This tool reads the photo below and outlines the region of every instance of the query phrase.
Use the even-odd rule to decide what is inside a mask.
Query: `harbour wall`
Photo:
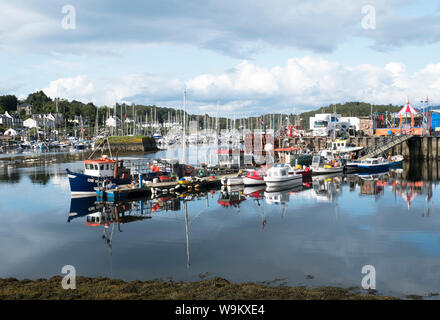
[[[420,137],[416,136],[396,146],[388,151],[386,152],[392,155],[402,155],[407,160],[421,160],[428,161],[432,160],[435,161],[440,160],[440,137],[434,136],[426,136]],[[327,148],[327,144],[328,138],[324,137],[304,137],[300,138],[293,138],[289,141],[291,145],[301,145],[308,148],[313,151],[319,151]],[[370,136],[366,137],[353,137],[348,139],[348,145],[359,146],[366,148],[374,148],[386,144],[390,138],[382,136]],[[300,142],[302,138],[303,143]]]
[[[121,137],[117,136],[113,136],[108,138],[108,139],[112,152],[145,152],[156,151],[158,150],[155,139],[153,137],[145,136],[133,136],[135,137],[125,136]]]

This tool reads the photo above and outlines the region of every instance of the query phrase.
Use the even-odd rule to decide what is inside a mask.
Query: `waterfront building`
[[[359,118],[355,117],[343,117],[339,114],[334,113],[330,114],[317,114],[313,117],[310,117],[310,128],[312,131],[314,136],[323,136],[327,137],[333,135],[335,131],[344,132],[348,132],[349,129],[359,130],[360,126]]]

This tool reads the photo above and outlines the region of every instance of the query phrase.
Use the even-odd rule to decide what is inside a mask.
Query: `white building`
[[[41,121],[37,119],[29,118],[23,122],[23,126],[30,129],[32,128],[36,128],[38,129],[41,122]]]
[[[5,115],[1,114],[0,115],[0,124],[1,126],[9,128],[12,127],[12,119],[9,117]]]
[[[334,114],[316,114],[314,117],[310,117],[310,128],[312,131],[314,136],[329,136],[333,134],[336,129],[338,132],[347,131],[351,128],[353,129],[359,130],[360,126],[359,118],[355,117],[343,117],[339,114],[332,113]]]
[[[106,121],[106,126],[109,127],[115,128],[116,126],[119,127],[120,127],[121,123],[120,119],[117,117],[110,116]]]

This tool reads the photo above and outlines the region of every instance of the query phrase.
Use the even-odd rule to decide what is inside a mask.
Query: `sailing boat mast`
[[[185,164],[186,160],[185,140],[186,136],[186,88],[184,91],[184,106],[183,123],[183,129],[182,146],[182,150],[183,154],[182,159],[182,163]]]
[[[98,134],[99,129],[98,126],[99,111],[98,107],[97,107],[95,122],[95,136],[99,135]]]

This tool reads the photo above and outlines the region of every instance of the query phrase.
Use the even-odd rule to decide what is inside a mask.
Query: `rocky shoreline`
[[[397,298],[386,296],[379,296],[372,292],[368,294],[359,293],[359,288],[349,288],[323,287],[314,288],[279,286],[273,286],[262,283],[247,283],[235,284],[221,278],[215,278],[194,282],[181,282],[156,280],[146,281],[135,281],[127,282],[120,280],[101,277],[92,278],[79,276],[76,281],[76,290],[66,290],[61,287],[62,276],[56,276],[49,279],[25,280],[18,280],[14,278],[0,279],[0,300],[88,300],[92,299],[101,300],[231,300],[393,300]]]

